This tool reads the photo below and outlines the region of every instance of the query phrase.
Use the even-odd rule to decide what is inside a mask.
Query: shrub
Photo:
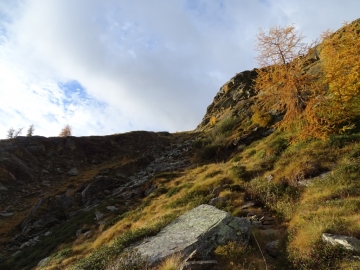
[[[213,115],[210,119],[209,123],[211,124],[209,125],[215,125],[217,122],[217,118],[214,116]]]
[[[233,130],[233,129],[237,122],[235,117],[230,116],[226,116],[228,117],[225,117],[219,122],[217,127],[215,131],[215,132],[219,134],[223,134]]]
[[[266,127],[270,125],[272,120],[272,116],[270,114],[266,113],[262,113],[258,111],[255,111],[251,119],[254,124],[258,124],[261,127]]]
[[[251,179],[252,175],[252,174],[247,171],[245,166],[232,166],[230,170],[233,176],[238,179],[247,181]]]

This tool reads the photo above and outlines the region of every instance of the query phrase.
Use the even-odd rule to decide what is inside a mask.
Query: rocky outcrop
[[[250,237],[250,222],[245,218],[233,217],[227,213],[209,205],[200,205],[178,218],[162,230],[158,235],[148,239],[136,247],[143,256],[148,258],[152,264],[156,263],[171,255],[179,252],[184,258],[196,250],[196,258],[207,258],[210,252],[219,245],[226,243],[228,241],[236,241],[245,246],[247,245]]]
[[[360,254],[360,240],[354,237],[347,236],[341,235],[336,235],[327,233],[323,233],[322,235],[322,239],[323,241],[332,245],[338,245],[342,247],[347,250],[351,251],[355,253]]]
[[[252,103],[249,99],[254,96],[255,96],[255,92],[253,88],[253,81],[257,75],[255,68],[254,70],[238,73],[221,87],[219,91],[216,95],[212,103],[208,107],[205,115],[201,122],[196,129],[196,131],[202,131],[207,130],[210,126],[210,120],[213,116],[217,119],[221,118],[224,113],[228,111],[228,109],[232,109],[232,114],[235,115],[239,113],[242,113],[250,107]]]

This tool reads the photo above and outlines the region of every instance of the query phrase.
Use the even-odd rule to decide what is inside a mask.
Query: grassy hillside
[[[276,218],[275,234],[264,236],[260,229],[254,229],[249,247],[244,250],[231,243],[216,250],[214,256],[220,261],[222,269],[280,269],[356,269],[360,264],[347,259],[352,255],[340,249],[324,244],[321,240],[321,234],[325,232],[360,237],[360,214],[358,210],[360,205],[360,133],[334,136],[325,141],[315,139],[297,143],[289,143],[293,134],[282,132],[275,132],[264,138],[247,145],[239,145],[232,149],[228,148],[230,143],[244,128],[244,122],[232,121],[232,129],[226,130],[224,122],[218,122],[211,131],[194,141],[193,166],[183,171],[162,173],[154,176],[151,182],[156,184],[158,188],[132,208],[108,220],[104,224],[93,230],[94,234],[88,238],[78,238],[73,242],[59,246],[42,269],[62,269],[74,267],[73,269],[100,269],[132,243],[146,236],[153,235],[176,217],[203,203],[208,203],[214,196],[214,188],[222,187],[218,196],[226,199],[220,201],[216,206],[236,216],[247,216],[248,211],[266,210],[271,212]],[[269,256],[261,257],[266,243],[275,239],[280,239],[281,247],[281,255],[275,260]],[[240,207],[249,199],[257,203],[246,211]],[[251,131],[258,125],[252,123],[245,123]]]

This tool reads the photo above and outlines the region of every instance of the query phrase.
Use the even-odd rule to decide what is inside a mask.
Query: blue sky
[[[344,21],[350,22],[359,17],[360,1],[354,0],[160,0],[76,0],[0,0],[0,138],[5,138],[8,129],[35,126],[35,134],[45,136],[57,136],[66,123],[72,126],[74,136],[103,135],[136,130],[168,131],[173,132],[194,129],[200,122],[213,98],[221,86],[238,72],[256,67],[254,46],[255,36],[259,28],[265,29],[277,25],[284,26],[293,23],[306,37],[306,41],[311,42],[327,29],[338,29]]]

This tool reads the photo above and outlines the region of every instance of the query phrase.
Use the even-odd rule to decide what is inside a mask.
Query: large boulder
[[[229,241],[236,241],[245,246],[247,245],[250,237],[250,230],[251,224],[246,218],[233,217],[227,213],[209,205],[201,205],[179,217],[169,225],[162,230],[158,235],[151,238],[136,247],[140,253],[150,261],[150,264],[154,264],[176,253],[180,253],[183,258],[196,250],[196,256],[200,258],[207,258],[209,253],[219,245],[223,244]]]

